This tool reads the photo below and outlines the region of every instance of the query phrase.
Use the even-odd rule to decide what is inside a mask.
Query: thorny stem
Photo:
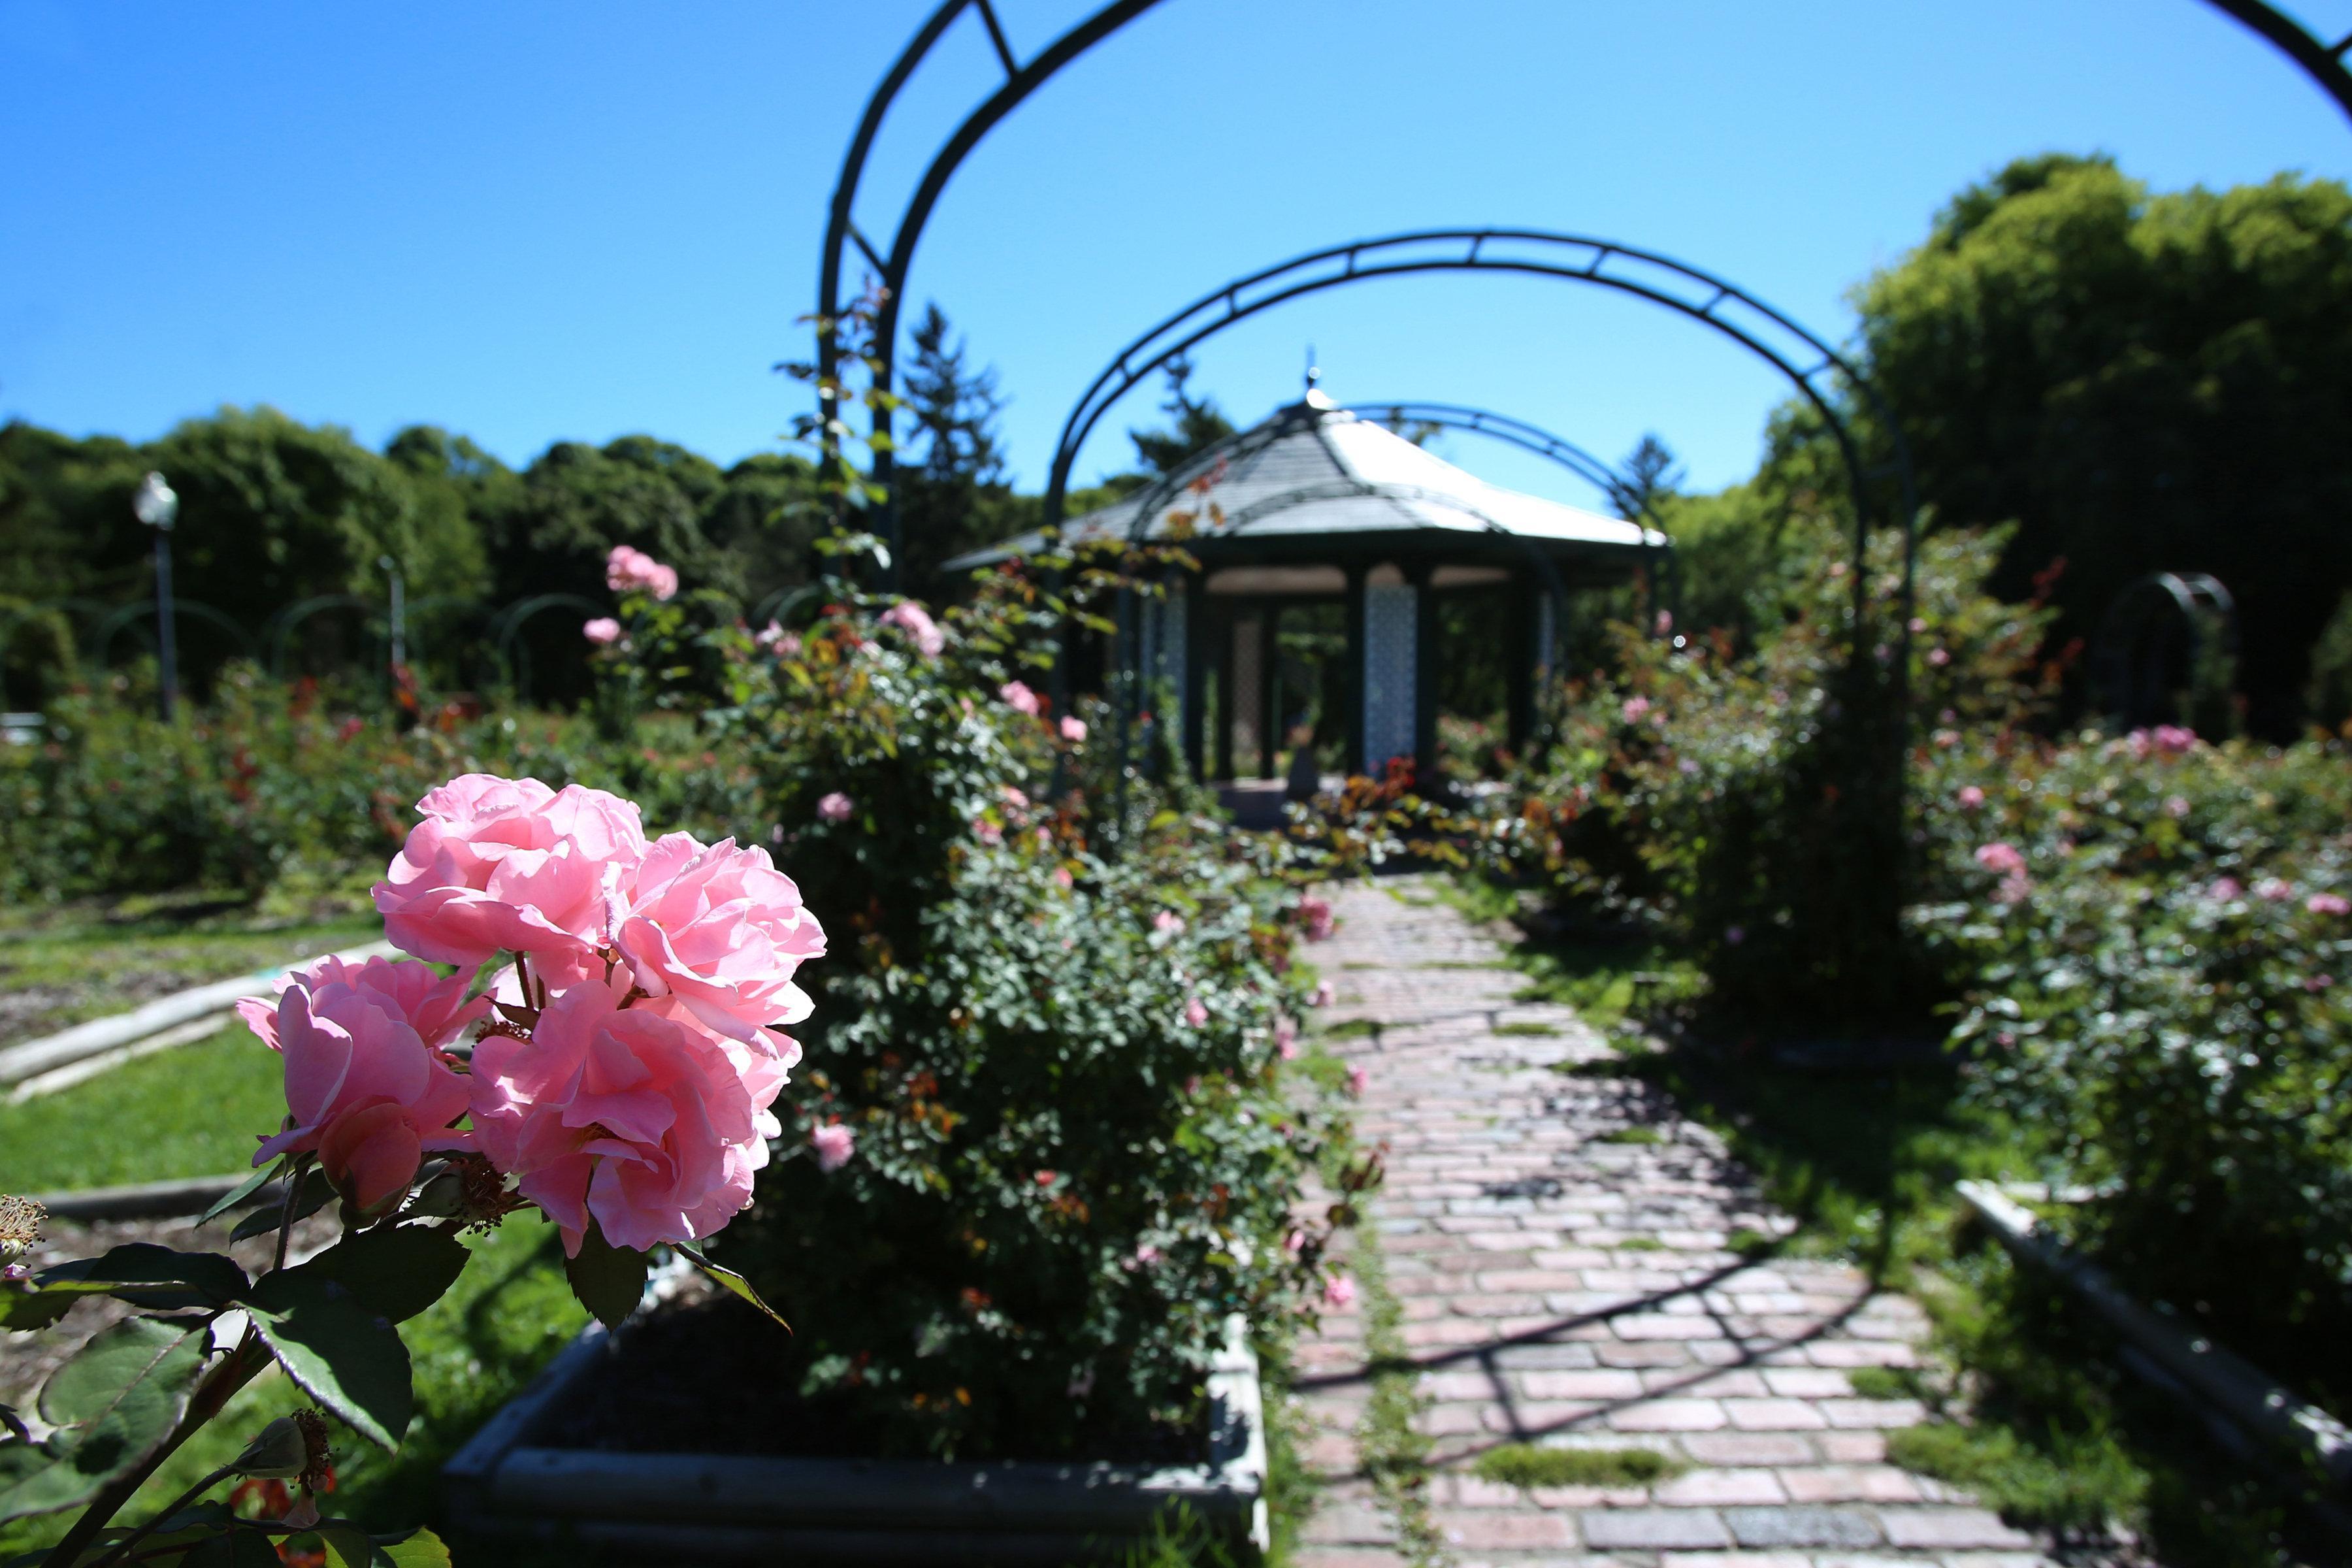
[[[291,1227],[295,1220],[294,1211],[307,1175],[307,1163],[299,1156],[289,1161],[286,1177],[287,1186],[278,1234],[272,1272],[285,1268],[289,1246]]]
[[[109,1568],[124,1561],[135,1547],[157,1528],[163,1521],[172,1517],[213,1486],[236,1473],[236,1466],[225,1466],[201,1479],[121,1542],[97,1564],[97,1568]]]

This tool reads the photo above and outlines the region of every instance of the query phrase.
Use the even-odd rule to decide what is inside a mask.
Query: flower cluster
[[[557,1223],[574,1257],[592,1225],[613,1245],[635,1249],[708,1236],[744,1207],[779,1125],[770,1110],[800,1052],[782,1028],[807,1016],[811,1003],[793,980],[799,963],[824,952],[824,932],[763,849],[674,834],[647,842],[635,805],[598,790],[469,773],[425,795],[418,824],[373,894],[391,942],[415,958],[457,966],[446,980],[425,963],[325,959],[291,976],[276,1001],[240,1005],[249,1026],[284,1057],[289,1123],[256,1154],[257,1166],[283,1153],[310,1153],[348,1205],[363,1215],[389,1213],[406,1194],[426,1153],[478,1154]],[[500,953],[514,954],[513,969],[488,994],[473,995],[475,978]],[[467,1064],[451,1053],[470,1028],[481,1041]]]
[[[640,590],[649,592],[656,601],[667,601],[675,596],[680,585],[676,569],[658,563],[644,552],[625,544],[615,546],[606,557],[606,582],[608,589],[617,595]]]

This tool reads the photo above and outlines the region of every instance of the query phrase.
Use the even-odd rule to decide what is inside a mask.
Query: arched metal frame
[[[95,665],[102,668],[110,654],[113,642],[123,629],[156,614],[156,605],[150,601],[123,606],[102,618],[93,629],[90,638]],[[254,638],[241,625],[210,605],[174,595],[171,601],[176,616],[184,616],[224,632],[246,657],[254,658],[257,651]]]
[[[2145,637],[2153,621],[2168,608],[2177,611],[2185,635],[2191,681],[2204,653],[2208,626],[2218,623],[2222,655],[2234,661],[2239,650],[2239,625],[2234,597],[2223,584],[2209,574],[2158,572],[2131,581],[2110,603],[2093,639],[2091,663],[2102,697],[2121,722],[2130,723],[2143,696],[2132,665],[2146,650]]]
[[[496,633],[494,646],[497,660],[513,680],[517,702],[528,703],[531,669],[529,646],[520,640],[520,633],[528,622],[546,610],[565,607],[586,611],[591,617],[602,615],[610,607],[581,595],[560,592],[536,595],[513,604],[501,610],[492,624]]]
[[[1896,679],[1906,677],[1912,606],[1916,500],[1907,445],[1891,409],[1839,351],[1774,307],[1717,275],[1656,252],[1602,238],[1531,229],[1417,230],[1313,251],[1230,281],[1171,314],[1126,345],[1087,387],[1065,421],[1048,481],[1041,521],[1050,528],[1062,521],[1069,478],[1081,448],[1100,420],[1134,386],[1211,337],[1262,311],[1312,293],[1372,279],[1452,271],[1478,271],[1540,277],[1610,289],[1668,309],[1715,330],[1773,365],[1819,414],[1836,443],[1855,510],[1856,552],[1853,591],[1855,638],[1866,636],[1869,573],[1862,569],[1873,517],[1871,479],[1836,395],[1841,389],[1865,401],[1882,422],[1891,445],[1905,551],[1894,637]]]
[[[362,636],[372,642],[383,642],[367,623],[367,616],[376,607],[368,601],[350,594],[332,594],[314,596],[299,601],[272,616],[263,634],[269,649],[269,669],[273,678],[284,678],[288,648],[294,633],[303,623],[318,616],[341,608],[359,612]]]
[[[898,323],[914,253],[932,211],[950,179],[987,132],[1066,64],[1156,5],[1159,0],[1111,0],[1063,33],[1024,64],[1019,62],[991,0],[943,0],[907,45],[870,97],[843,161],[831,198],[821,258],[815,321],[819,442],[826,458],[838,458],[846,410],[840,405],[841,344],[836,324],[846,311],[842,287],[851,247],[874,268],[885,294],[877,325],[877,391],[894,392]],[[932,158],[895,227],[886,255],[856,225],[855,207],[870,153],[892,105],[915,72],[954,24],[969,11],[977,16],[1005,73],[1005,81],[967,114]],[[2282,51],[2352,119],[2352,70],[2346,66],[2352,34],[2329,46],[2264,0],[2206,0]],[[887,489],[891,471],[892,412],[886,398],[873,415],[874,433],[886,438],[875,454],[873,478]],[[886,498],[877,530],[891,548],[892,574],[900,558],[894,510]]]

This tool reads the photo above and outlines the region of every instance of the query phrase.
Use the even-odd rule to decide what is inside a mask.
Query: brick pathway
[[[1873,1292],[1857,1270],[1829,1261],[1748,1261],[1726,1245],[1735,1232],[1787,1230],[1713,1137],[1642,1084],[1554,1070],[1609,1053],[1601,1037],[1566,1008],[1516,1004],[1500,948],[1412,877],[1338,892],[1339,934],[1312,953],[1339,993],[1326,1023],[1377,1022],[1379,1035],[1331,1039],[1330,1047],[1370,1075],[1358,1121],[1361,1142],[1389,1143],[1388,1181],[1371,1207],[1422,1406],[1415,1424],[1433,1450],[1422,1559],[1471,1564],[1660,1564],[1664,1568],[1846,1568],[1935,1563],[1945,1568],[2034,1568],[2040,1545],[1956,1491],[1885,1463],[1884,1433],[1923,1418],[1916,1402],[1857,1397],[1850,1369],[1911,1364],[1925,1320],[1907,1299]],[[1323,1501],[1307,1527],[1297,1568],[1385,1568],[1412,1560],[1414,1538],[1360,1471],[1357,1442],[1370,1394],[1361,1301],[1300,1348],[1299,1372]],[[1654,1487],[1519,1489],[1480,1481],[1468,1468],[1481,1451],[1509,1442],[1666,1451],[1689,1468]]]

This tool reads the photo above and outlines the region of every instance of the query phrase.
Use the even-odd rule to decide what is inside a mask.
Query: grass
[[[1887,1438],[1888,1457],[1902,1467],[1971,1489],[2013,1521],[2074,1534],[2095,1531],[2110,1518],[2137,1513],[2145,1501],[2149,1478],[2110,1441],[2099,1441],[2099,1435],[2058,1435],[2045,1451],[2025,1446],[2009,1427],[1937,1422],[1891,1432]]]
[[[572,1299],[562,1270],[560,1245],[553,1226],[519,1216],[487,1237],[467,1237],[474,1257],[456,1286],[435,1306],[400,1328],[414,1364],[417,1415],[398,1453],[384,1454],[337,1426],[333,1441],[338,1488],[330,1509],[386,1531],[426,1521],[434,1511],[438,1467],[583,1327],[587,1316]],[[274,1371],[242,1391],[220,1418],[165,1463],[121,1518],[142,1519],[231,1457],[270,1418],[311,1402]],[[0,1525],[0,1555],[38,1548],[63,1533],[70,1513]],[[506,1556],[473,1558],[459,1546],[458,1561],[510,1561]]]
[[[1653,1126],[1637,1125],[1612,1130],[1597,1136],[1594,1142],[1618,1145],[1656,1145],[1664,1142],[1663,1134]]]
[[[58,910],[14,911],[0,919],[0,994],[54,989],[57,1000],[14,1013],[0,1007],[0,1039],[36,1037],[177,990],[381,939],[382,921],[365,912],[289,913],[266,904],[223,907],[225,900],[166,903],[152,900],[108,906],[80,905]]]
[[[1490,1032],[1499,1037],[1556,1037],[1562,1032],[1554,1026],[1538,1022],[1525,1021],[1497,1023]]]
[[[0,1192],[34,1193],[230,1173],[248,1166],[258,1137],[277,1129],[285,1112],[280,1059],[238,1022],[205,1040],[139,1058],[58,1092],[0,1107]]]
[[[1590,1448],[1552,1447],[1523,1443],[1503,1445],[1482,1453],[1474,1464],[1474,1472],[1484,1480],[1527,1489],[1576,1486],[1599,1487],[1648,1486],[1680,1473],[1685,1467],[1671,1456],[1644,1447]]]
[[[1333,1024],[1319,1031],[1325,1037],[1336,1039],[1362,1038],[1378,1038],[1385,1027],[1378,1021],[1358,1018]]]

